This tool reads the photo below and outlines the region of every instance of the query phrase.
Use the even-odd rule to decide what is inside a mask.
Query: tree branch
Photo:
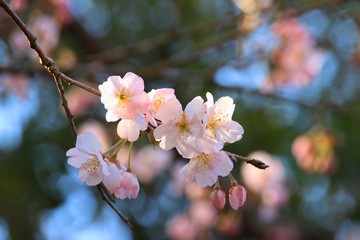
[[[68,83],[79,87],[90,92],[100,96],[100,91],[92,88],[79,82],[71,78],[60,72],[59,68],[56,65],[54,60],[47,56],[40,46],[37,44],[37,40],[36,36],[32,33],[17,15],[4,0],[0,0],[0,5],[5,11],[13,20],[16,24],[26,36],[29,42],[31,48],[35,50],[40,58],[40,62],[54,78],[56,84],[62,101],[62,104],[64,108],[69,122],[72,130],[74,140],[76,143],[77,134],[75,125],[73,120],[73,116],[68,106],[67,101],[65,97],[63,83],[59,80],[62,80]],[[112,202],[113,200],[103,185],[99,184],[97,187],[103,200],[109,205],[131,230],[133,229],[130,223],[127,218],[122,215],[113,205]]]
[[[53,75],[54,78],[59,79],[68,83],[76,86],[92,93],[96,95],[100,96],[100,91],[96,89],[92,88],[73,79],[69,77],[62,73],[56,65],[54,60],[46,55],[46,53],[41,49],[37,43],[37,39],[35,35],[30,31],[24,23],[10,7],[4,0],[0,0],[0,5],[5,11],[12,19],[25,35],[29,42],[30,47],[36,51],[39,57],[41,63],[49,73]]]
[[[248,158],[243,156],[239,155],[226,151],[225,151],[230,158],[234,161],[237,162],[237,160],[240,160],[252,165],[260,169],[262,169],[264,170],[270,166],[267,165],[263,162],[259,160],[255,159]]]
[[[64,87],[60,79],[54,77],[55,82],[61,99],[62,105],[64,109],[73,135],[74,145],[76,145],[77,133],[76,127],[74,121],[74,117],[69,107],[65,96],[65,92]]]

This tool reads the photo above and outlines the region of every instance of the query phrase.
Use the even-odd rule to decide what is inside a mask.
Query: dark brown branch
[[[111,202],[115,203],[114,199],[112,197],[107,190],[105,186],[101,183],[96,186],[103,201],[107,202],[108,204],[119,217],[126,223],[129,228],[129,229],[133,231],[133,227],[128,219],[115,208]]]
[[[236,160],[240,160],[252,165],[260,169],[262,169],[264,170],[270,166],[267,165],[263,162],[259,160],[255,159],[249,158],[239,155],[229,152],[226,151],[226,152],[231,159],[232,160],[236,162],[238,161]]]
[[[74,121],[74,117],[68,105],[65,95],[65,90],[61,80],[57,78],[54,77],[55,82],[61,99],[62,105],[64,109],[73,135],[74,145],[76,145],[77,133],[76,127]]]

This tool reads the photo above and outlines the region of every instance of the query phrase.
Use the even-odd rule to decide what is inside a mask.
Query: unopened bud
[[[229,201],[232,208],[236,210],[243,206],[246,200],[246,190],[243,186],[239,185],[234,185],[236,186],[231,187],[229,191]]]
[[[224,191],[220,190],[214,190],[210,195],[210,199],[214,207],[219,210],[223,209],[226,201],[226,199]]]

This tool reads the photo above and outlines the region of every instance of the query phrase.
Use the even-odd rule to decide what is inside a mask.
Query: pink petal
[[[183,112],[182,109],[181,103],[175,98],[171,98],[173,99],[170,99],[166,102],[159,108],[158,115],[158,119],[162,121],[163,124],[166,123],[175,121],[180,115]]]
[[[123,78],[123,80],[125,84],[128,91],[133,93],[140,92],[144,90],[144,82],[142,78],[135,74],[131,72],[127,72]]]
[[[108,110],[106,114],[106,121],[109,122],[113,122],[119,120],[119,116],[118,116],[115,114],[114,113],[112,110]]]
[[[177,126],[174,126],[166,124],[163,124],[155,128],[154,132],[154,136],[157,141],[161,140],[160,144],[159,145],[162,149],[166,150],[170,150],[171,148],[175,147],[177,143],[176,140],[178,136],[178,131],[176,127]]]

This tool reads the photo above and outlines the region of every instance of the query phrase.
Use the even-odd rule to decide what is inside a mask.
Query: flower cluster
[[[102,182],[110,192],[120,199],[131,198],[136,198],[139,191],[139,184],[135,175],[126,170],[125,166],[112,160],[112,157],[106,154],[102,153],[102,146],[96,136],[92,132],[87,132],[78,136],[75,147],[67,151],[68,161],[69,165],[79,168],[79,173],[78,173],[80,180],[91,186],[95,186]]]
[[[298,165],[303,169],[308,172],[315,172],[325,174],[332,174],[336,170],[337,164],[337,159],[335,154],[336,142],[336,138],[326,129],[320,125],[316,125],[306,133],[297,137],[292,144],[292,152],[296,160]]]
[[[289,19],[285,19],[275,22],[272,27],[272,31],[278,38],[280,43],[273,53],[270,60],[273,66],[272,71],[267,80],[265,88],[269,88],[266,90],[271,90],[274,88],[287,85],[291,85],[299,87],[303,87],[309,85],[320,72],[324,62],[324,55],[316,48],[314,40],[309,31],[300,21],[295,18],[291,18]]]
[[[189,102],[184,109],[175,95],[174,89],[166,88],[154,89],[147,93],[144,90],[144,82],[142,78],[133,73],[129,72],[122,78],[118,76],[110,76],[99,88],[101,95],[101,101],[107,111],[106,119],[109,123],[118,121],[117,133],[121,140],[107,151],[103,153],[101,147],[92,134],[79,135],[76,147],[68,151],[69,164],[79,168],[79,177],[89,185],[94,185],[103,182],[110,192],[121,199],[126,198],[137,197],[139,186],[137,179],[130,169],[130,153],[133,142],[137,141],[142,131],[147,131],[163,150],[168,150],[175,148],[181,156],[190,161],[181,170],[187,181],[195,180],[200,187],[213,186],[217,182],[219,176],[228,176],[233,168],[233,164],[227,153],[222,150],[225,144],[235,142],[241,139],[244,131],[240,124],[232,120],[235,105],[232,98],[226,96],[215,101],[211,93],[206,93],[206,101],[199,95]],[[239,190],[233,187],[230,191],[230,205],[236,209],[244,204],[246,197],[245,189]],[[127,168],[117,159],[117,154],[127,141],[130,145]]]

